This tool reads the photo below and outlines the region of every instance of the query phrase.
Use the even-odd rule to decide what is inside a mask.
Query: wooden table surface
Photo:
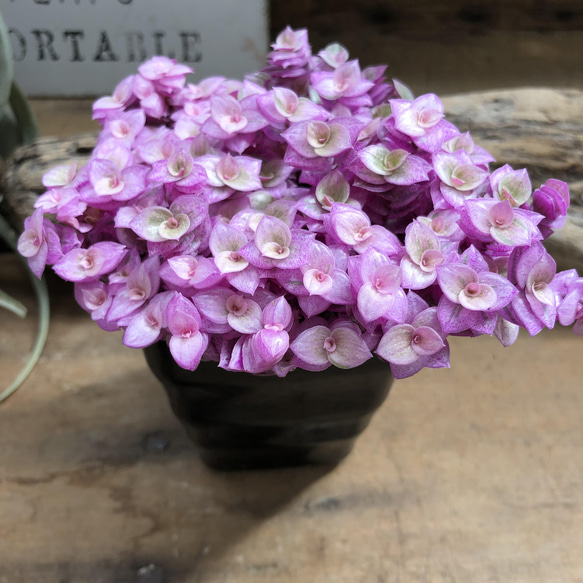
[[[119,334],[101,332],[74,303],[68,286],[52,284],[53,316],[49,339],[42,359],[21,389],[0,408],[0,583],[306,583],[494,583],[583,583],[583,384],[581,380],[582,340],[561,327],[532,339],[523,334],[512,348],[504,349],[490,337],[452,340],[452,370],[427,370],[408,380],[399,381],[350,456],[332,471],[318,467],[253,473],[215,473],[205,468],[170,410],[164,392],[146,366],[141,352],[122,347]],[[0,321],[0,376],[3,386],[15,374],[31,344],[35,327],[33,298],[24,295],[28,282],[15,258],[0,254],[0,278],[3,287],[31,305],[31,317],[23,322],[4,311]]]

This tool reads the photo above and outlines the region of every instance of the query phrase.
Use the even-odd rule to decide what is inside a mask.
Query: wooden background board
[[[583,87],[583,68],[580,63],[583,52],[583,3],[577,0],[417,0],[413,3],[394,0],[298,0],[292,2],[271,0],[271,32],[272,38],[288,24],[295,28],[309,28],[312,47],[318,51],[331,42],[340,42],[348,48],[352,58],[358,58],[363,65],[388,63],[390,75],[410,85],[415,93],[434,92],[440,94],[482,90],[505,87],[543,86],[550,87]]]

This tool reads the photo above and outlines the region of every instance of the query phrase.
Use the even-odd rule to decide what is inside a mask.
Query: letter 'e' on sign
[[[154,55],[164,55],[195,68],[194,82],[208,76],[224,76],[238,79],[263,67],[267,46],[267,23],[266,0],[0,0],[0,8],[9,31],[15,64],[15,78],[29,96],[95,96],[109,94],[121,79],[134,73],[141,62]]]

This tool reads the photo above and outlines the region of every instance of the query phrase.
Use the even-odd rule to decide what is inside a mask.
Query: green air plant
[[[6,159],[17,146],[30,142],[38,136],[38,129],[27,99],[13,79],[13,61],[8,31],[0,13],[0,156]],[[26,378],[37,362],[43,349],[47,337],[49,320],[49,303],[45,281],[36,279],[29,271],[39,305],[39,326],[32,352],[26,364],[11,384],[0,392],[0,403],[13,394]],[[27,309],[23,304],[0,289],[0,308],[6,308],[20,317],[26,317]],[[17,235],[0,213],[0,237],[12,250],[16,252]]]

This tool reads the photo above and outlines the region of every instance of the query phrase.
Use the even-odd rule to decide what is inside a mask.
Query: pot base
[[[242,470],[289,467],[310,464],[335,465],[351,451],[356,437],[366,428],[374,412],[384,402],[393,379],[388,365],[374,357],[358,368],[345,370],[332,367],[318,373],[296,369],[284,378],[230,372],[219,368],[215,362],[202,362],[194,372],[182,369],[174,361],[166,344],[160,341],[144,350],[148,365],[165,387],[173,410],[184,426],[190,438],[198,447],[202,459],[209,467],[220,470]]]

